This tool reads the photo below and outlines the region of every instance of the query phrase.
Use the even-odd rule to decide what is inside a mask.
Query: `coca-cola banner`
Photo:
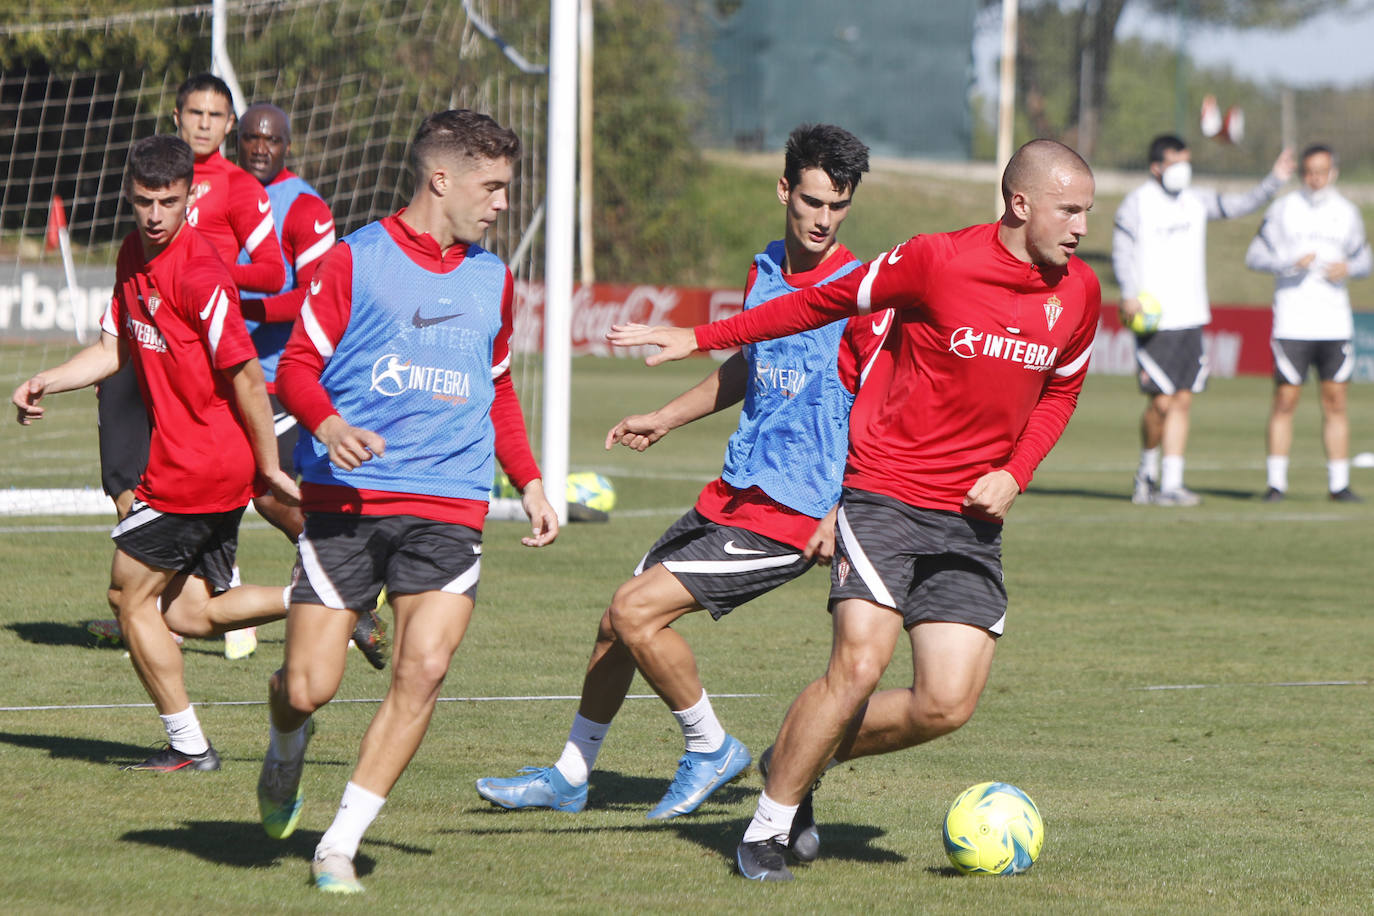
[[[644,357],[642,350],[612,350],[603,337],[611,325],[634,322],[688,327],[733,315],[742,308],[743,290],[649,285],[600,284],[575,289],[571,322],[572,354]],[[7,279],[0,271],[0,338],[11,340],[72,338],[78,323],[93,340],[113,283],[113,268],[77,268],[77,288],[69,290],[61,268],[46,264],[14,264]],[[1273,369],[1269,347],[1271,311],[1267,306],[1213,306],[1213,321],[1204,334],[1212,376],[1269,375]],[[1119,324],[1115,303],[1105,304],[1089,372],[1127,376],[1135,372],[1133,335]],[[516,281],[514,349],[522,353],[540,353],[543,342],[544,285]],[[1356,381],[1374,381],[1374,314],[1357,313],[1355,339],[1357,360]]]

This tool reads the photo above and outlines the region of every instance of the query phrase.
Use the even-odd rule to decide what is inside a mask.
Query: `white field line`
[[[1245,689],[1260,687],[1266,688],[1314,687],[1353,686],[1367,686],[1371,683],[1366,680],[1356,680],[1350,681],[1340,680],[1334,681],[1287,682],[1259,683],[1217,684],[1191,684],[1157,685],[1133,688],[1131,690],[1156,691],[1218,689],[1238,688]]]
[[[0,706],[0,712],[25,712],[48,711],[153,708],[153,703],[115,703],[111,704],[85,704],[18,706]],[[576,695],[536,695],[526,696],[515,695],[509,696],[461,697],[439,697],[436,702],[522,702],[573,701],[581,699]],[[266,700],[238,700],[234,701],[201,701],[193,704],[199,707],[232,706],[266,706]],[[383,698],[342,698],[330,701],[330,705],[351,704],[379,704]],[[713,698],[763,698],[771,695],[751,693],[735,694],[713,694]],[[627,700],[659,699],[657,694],[627,695]]]

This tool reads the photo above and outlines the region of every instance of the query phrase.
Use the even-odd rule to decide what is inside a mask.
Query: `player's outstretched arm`
[[[523,545],[531,547],[541,547],[552,543],[559,534],[559,524],[557,514],[545,496],[542,479],[536,478],[527,483],[522,493],[522,507],[532,523],[532,535],[521,539]]]
[[[103,331],[99,340],[80,351],[68,361],[56,367],[42,371],[18,386],[12,394],[12,403],[17,409],[17,420],[22,426],[44,417],[45,408],[39,403],[44,396],[87,387],[113,375],[118,369],[122,361],[119,337]]]
[[[331,461],[337,466],[346,470],[354,470],[366,461],[383,455],[385,451],[385,439],[373,431],[351,426],[337,414],[330,414],[313,432],[315,438],[327,447]]]
[[[661,348],[659,352],[645,358],[646,366],[655,366],[670,361],[680,360],[698,351],[694,329],[688,328],[677,328],[665,326],[649,326],[638,324],[612,325],[605,338],[615,347],[653,346]]]
[[[604,446],[608,451],[618,442],[626,447],[642,452],[672,431],[693,421],[731,406],[743,399],[747,380],[747,362],[742,353],[736,353],[692,388],[651,413],[626,416],[608,431]]]

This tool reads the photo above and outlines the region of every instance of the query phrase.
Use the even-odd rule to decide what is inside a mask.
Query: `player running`
[[[195,174],[188,197],[186,221],[198,230],[228,267],[233,284],[239,291],[274,292],[285,279],[280,249],[273,227],[270,200],[260,184],[219,152],[235,121],[230,90],[222,80],[206,72],[189,78],[179,87],[173,116],[181,138],[190,145],[195,156]],[[131,370],[127,368],[101,383],[98,404],[100,457],[104,490],[113,497],[119,517],[125,518],[149,456],[149,423]],[[256,633],[248,629],[225,634],[225,657],[242,658],[256,650]],[[103,639],[118,643],[122,632],[115,621],[99,620],[89,623],[88,630]],[[250,252],[249,264],[236,264],[241,249]]]
[[[701,683],[692,650],[671,623],[687,613],[705,609],[717,620],[733,609],[801,575],[817,561],[828,564],[833,547],[834,517],[855,391],[876,360],[890,322],[865,317],[746,347],[691,389],[652,413],[626,417],[610,430],[606,439],[642,451],[676,428],[744,400],[739,426],[728,442],[722,476],[704,487],[694,508],[672,525],[644,556],[633,577],[618,588],[602,618],[565,749],[553,767],[527,767],[515,778],[480,778],[475,785],[480,796],[505,808],[541,807],[576,813],[585,806],[590,771],[637,668],[677,719],[686,744],[675,777],[648,818],[665,819],[689,813],[749,765],[752,756],[741,741],[725,732]],[[803,125],[790,135],[776,192],[785,209],[785,236],[755,257],[746,286],[745,311],[786,293],[841,281],[863,265],[836,239],[868,162],[867,147],[847,131],[830,125]]]
[[[1072,415],[1088,364],[1100,310],[1100,287],[1091,269],[1073,258],[1095,195],[1091,170],[1076,153],[1055,141],[1035,140],[1017,150],[1002,178],[1005,213],[998,223],[915,237],[834,283],[803,290],[723,321],[692,329],[619,327],[608,336],[619,346],[658,344],[664,350],[646,361],[652,365],[696,352],[780,337],[847,315],[896,308],[897,353],[886,393],[867,427],[851,436],[831,577],[832,651],[828,668],[791,705],[772,750],[764,791],[735,856],[740,875],[753,880],[791,880],[785,854],[809,825],[812,787],[829,762],[895,751],[945,735],[969,720],[986,681],[1007,611],[1000,550],[1002,520]],[[912,687],[874,692],[904,628],[911,642],[914,674]]]
[[[291,592],[284,666],[270,679],[270,738],[258,785],[259,808],[267,834],[281,839],[294,832],[304,803],[299,784],[314,711],[330,701],[342,680],[346,639],[361,609],[372,608],[384,584],[395,612],[392,683],[367,731],[336,817],[317,845],[311,871],[319,890],[340,893],[362,892],[352,863],[360,841],[423,739],[447,668],[473,613],[480,568],[481,537],[496,460],[523,493],[523,505],[533,524],[526,546],[546,546],[558,536],[558,518],[546,499],[509,371],[514,279],[504,263],[477,244],[507,204],[520,139],[485,115],[459,109],[432,115],[421,124],[409,153],[417,184],[409,206],[344,238],[323,260],[277,370],[283,403],[313,435],[296,446],[307,525],[299,543],[302,574]]]
[[[271,417],[261,370],[239,311],[238,298],[228,269],[208,242],[186,222],[186,202],[193,175],[192,149],[177,137],[155,136],[135,142],[130,152],[125,190],[138,224],[119,249],[114,296],[103,318],[101,339],[58,367],[40,372],[13,393],[21,425],[44,416],[40,401],[45,395],[87,387],[111,376],[123,363],[131,363],[153,421],[148,460],[130,508],[112,532],[115,548],[109,596],[135,669],[163,721],[169,744],[131,770],[218,770],[221,761],[199,724],[184,683],[182,657],[172,634],[207,637],[243,626],[280,619],[286,611],[282,588],[235,585],[233,573],[238,526],[259,472],[286,505],[300,497],[295,482],[278,467]]]

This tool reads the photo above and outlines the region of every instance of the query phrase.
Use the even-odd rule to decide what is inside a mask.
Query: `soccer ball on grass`
[[[1001,782],[985,782],[971,787],[960,794],[951,805],[944,822],[943,839],[946,852],[954,867],[963,873],[1005,875],[1021,873],[1030,868],[1040,853],[1044,838],[1043,822],[1035,805],[1028,796],[1017,787]]]

